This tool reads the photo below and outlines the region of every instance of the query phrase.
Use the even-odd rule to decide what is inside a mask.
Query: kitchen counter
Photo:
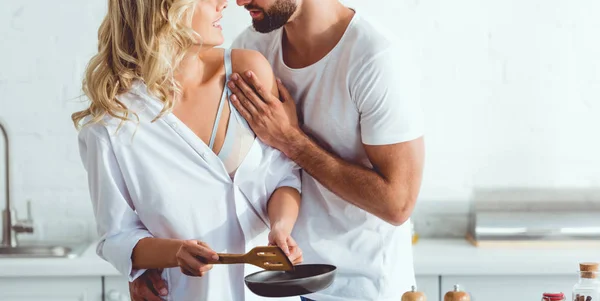
[[[0,258],[0,277],[59,277],[63,276],[67,277],[78,276],[106,276],[119,275],[118,271],[111,265],[98,256],[95,252],[96,242],[89,244],[78,257],[72,258]]]
[[[562,247],[521,247],[507,248],[475,247],[466,240],[455,239],[451,240],[425,240],[418,241],[414,248],[414,262],[416,275],[465,276],[476,276],[492,275],[496,276],[507,275],[513,276],[518,275],[570,275],[576,277],[580,262],[591,261],[600,262],[600,249],[596,247],[583,247],[577,248],[566,245]]]
[[[600,261],[600,249],[591,247],[578,249],[572,248],[476,248],[465,240],[455,239],[421,239],[414,247],[414,260],[416,275],[421,276],[430,275],[434,276],[505,275],[575,275],[578,268],[578,263],[584,261]],[[41,277],[64,276],[115,276],[120,274],[112,266],[98,257],[95,252],[95,243],[88,245],[79,257],[70,259],[54,258],[33,259],[23,258],[0,258],[0,277]]]

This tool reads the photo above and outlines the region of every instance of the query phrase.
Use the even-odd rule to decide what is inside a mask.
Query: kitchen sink
[[[72,246],[48,245],[21,245],[23,246],[11,247],[0,247],[0,258],[74,258],[80,256],[85,247],[84,245],[74,247]]]

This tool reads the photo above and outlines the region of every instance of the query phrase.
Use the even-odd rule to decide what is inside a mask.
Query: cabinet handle
[[[110,290],[107,294],[107,301],[122,301],[124,300],[123,295],[118,291],[114,290]]]

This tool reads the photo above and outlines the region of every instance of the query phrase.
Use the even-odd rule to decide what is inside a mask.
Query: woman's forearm
[[[150,238],[145,238],[140,240],[134,248],[132,255],[132,265],[134,269],[159,269],[177,267],[178,265],[176,255],[182,244],[181,240],[172,239]]]
[[[134,269],[156,269],[178,267],[177,254],[182,245],[183,241],[175,239],[145,238],[140,240],[134,248],[132,255],[132,265]],[[296,189],[289,187],[281,187],[274,191],[268,203],[268,213],[271,225],[271,228],[279,228],[291,233],[298,215],[300,203],[300,194]]]
[[[279,227],[290,233],[292,230],[297,219],[301,198],[300,194],[296,189],[289,187],[280,187],[273,192],[268,204],[268,212],[271,228]]]

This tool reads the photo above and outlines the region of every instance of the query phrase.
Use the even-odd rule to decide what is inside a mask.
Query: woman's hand
[[[210,248],[206,243],[195,240],[187,240],[182,242],[180,247],[176,254],[177,263],[183,273],[189,276],[202,277],[214,266],[210,263],[216,262],[219,258],[217,253]]]
[[[300,264],[303,261],[302,252],[295,241],[291,236],[290,231],[285,229],[285,227],[276,225],[272,227],[268,237],[270,246],[276,246],[280,247],[294,265]]]

